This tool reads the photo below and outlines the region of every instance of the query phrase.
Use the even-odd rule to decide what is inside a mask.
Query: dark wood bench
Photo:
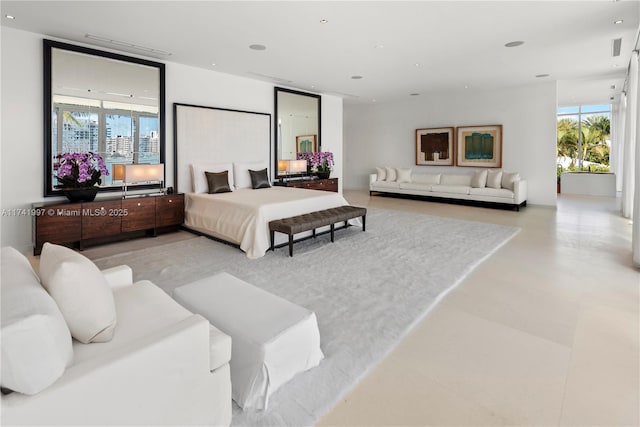
[[[274,220],[269,222],[269,226],[271,242],[271,250],[274,251],[274,237],[276,231],[288,235],[289,239],[288,243],[289,249],[289,255],[293,257],[293,235],[307,231],[313,231],[313,237],[316,237],[316,229],[325,226],[330,226],[331,242],[334,242],[335,223],[345,222],[345,227],[348,227],[348,220],[360,217],[362,217],[362,225],[363,231],[366,231],[366,208],[351,206],[341,206],[285,218]]]

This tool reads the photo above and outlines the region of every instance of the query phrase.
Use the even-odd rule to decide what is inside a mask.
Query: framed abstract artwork
[[[473,126],[457,127],[456,165],[463,167],[475,167],[498,168],[502,167],[502,125],[489,125],[487,126]]]
[[[454,127],[443,127],[441,128],[436,128],[416,129],[416,165],[445,166],[454,166]]]
[[[296,153],[310,153],[317,152],[317,135],[301,135],[296,137]]]

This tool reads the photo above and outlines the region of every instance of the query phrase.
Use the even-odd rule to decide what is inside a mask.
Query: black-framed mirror
[[[120,191],[123,183],[113,173],[113,165],[132,164],[156,164],[165,162],[165,65],[157,62],[45,39],[44,48],[44,196],[62,195],[54,167],[58,154],[95,152],[104,159],[109,175],[103,177],[98,191]],[[157,185],[135,185],[129,185],[130,189],[157,187]]]
[[[274,91],[275,109],[275,129],[274,150],[275,154],[274,169],[276,178],[281,178],[287,174],[278,167],[280,160],[296,160],[298,152],[312,152],[321,151],[321,95],[309,93],[275,86]]]

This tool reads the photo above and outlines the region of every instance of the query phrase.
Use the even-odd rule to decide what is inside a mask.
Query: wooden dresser
[[[338,192],[338,182],[339,178],[331,178],[327,179],[301,180],[294,180],[282,182],[278,181],[273,184],[277,186],[282,186],[300,188],[316,190],[328,191],[333,192]]]
[[[81,250],[87,245],[148,235],[155,235],[159,232],[168,231],[176,228],[184,222],[184,193],[126,199],[118,198],[109,198],[99,199],[91,202],[73,203],[63,201],[38,203],[32,206],[42,214],[33,217],[33,235],[34,255],[39,255],[45,242],[60,244],[77,244]]]

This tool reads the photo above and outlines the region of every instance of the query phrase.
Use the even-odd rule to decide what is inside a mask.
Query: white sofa
[[[27,259],[13,248],[5,247],[2,251],[2,368],[1,425],[229,425],[231,420],[230,337],[210,325],[207,320],[186,310],[150,281],[132,282],[132,271],[127,265],[101,271],[112,290],[117,320],[110,341],[84,344],[72,338],[60,304],[45,289]]]
[[[409,168],[387,168],[378,168],[378,172],[370,175],[369,190],[371,196],[375,193],[383,193],[422,197],[435,200],[448,201],[454,200],[472,204],[495,207],[509,207],[516,210],[526,205],[527,193],[527,181],[520,178],[519,174],[494,170],[479,170],[469,174],[438,173],[432,174],[416,173]]]

